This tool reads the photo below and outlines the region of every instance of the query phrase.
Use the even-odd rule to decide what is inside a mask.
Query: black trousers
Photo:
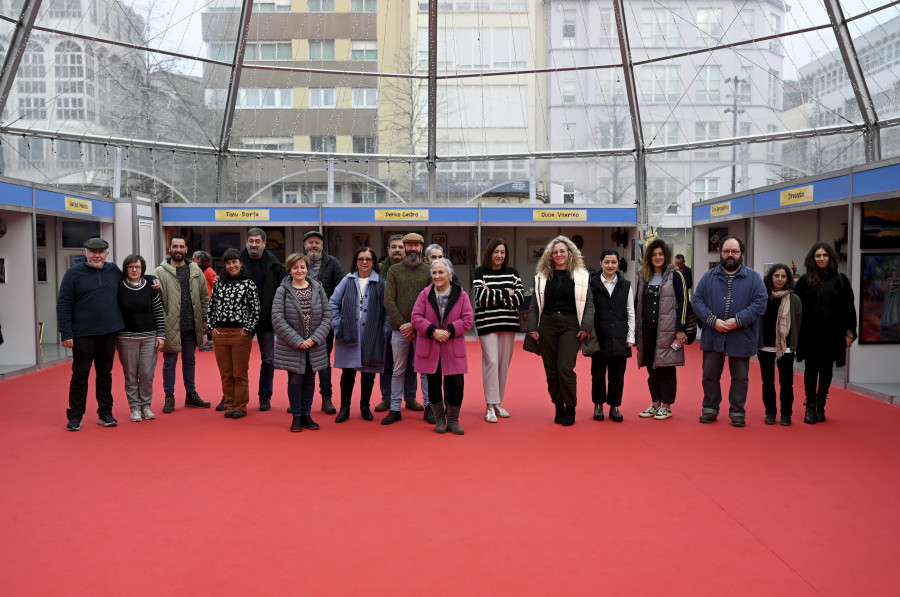
[[[447,404],[453,406],[461,406],[463,400],[464,388],[464,374],[457,374],[442,376],[442,369],[439,361],[437,371],[433,374],[427,374],[427,378],[430,404],[438,404],[444,402],[444,396],[446,394]]]
[[[648,385],[652,402],[659,402],[665,404],[671,404],[675,402],[677,391],[677,380],[676,367],[672,366],[659,367],[647,366],[648,374]]]
[[[92,365],[96,374],[95,391],[99,415],[111,414],[113,405],[111,373],[114,361],[116,346],[116,333],[73,338],[73,355],[72,374],[69,391],[69,405],[67,412],[67,419],[81,418],[85,415],[88,389],[88,379]]]
[[[341,373],[340,384],[342,405],[345,397],[349,403],[355,383],[357,370],[350,368],[344,368]],[[375,373],[360,372],[361,384],[361,404],[369,405],[375,381]]]
[[[820,358],[814,355],[809,355],[806,359],[804,378],[804,387],[807,400],[817,398],[823,400],[827,399],[828,394],[833,376],[833,360],[827,358]]]
[[[766,415],[773,416],[777,415],[776,389],[775,376],[777,367],[779,382],[781,409],[781,415],[791,416],[794,398],[793,383],[793,373],[794,353],[785,353],[780,360],[776,360],[776,352],[759,351],[758,356],[762,381],[762,394]]]
[[[592,401],[596,404],[602,404],[607,403],[611,406],[621,406],[624,387],[624,379],[627,361],[627,357],[619,357],[591,355]],[[608,386],[607,383],[607,371],[608,373]]]

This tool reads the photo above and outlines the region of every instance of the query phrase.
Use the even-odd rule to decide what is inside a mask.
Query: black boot
[[[223,395],[222,398],[220,402],[215,408],[216,411],[224,411],[226,410],[225,403],[225,398]]]
[[[362,418],[366,421],[373,421],[374,417],[370,408],[369,399],[361,399],[360,410]]]
[[[816,422],[826,422],[825,411],[825,404],[828,396],[817,396],[816,401]]]
[[[603,409],[603,404],[595,404],[593,419],[596,421],[602,421],[605,419]]]
[[[554,403],[555,408],[555,412],[554,423],[557,424],[562,424],[564,420],[565,416],[565,405],[558,403]]]
[[[330,397],[322,397],[321,407],[321,411],[326,414],[334,414],[337,412],[334,406]]]
[[[302,417],[298,416],[294,416],[292,419],[292,423],[290,429],[291,432],[302,432],[303,426]]]
[[[804,419],[804,423],[809,424],[814,424],[817,422],[816,417],[816,413],[815,400],[809,397],[805,403],[806,407]]]
[[[370,380],[364,375],[362,376],[361,383],[360,412],[363,420],[368,421],[374,420],[374,417],[370,408],[370,401],[374,385],[374,375],[373,373]]]
[[[313,421],[310,415],[301,415],[301,423],[303,428],[311,430],[319,430],[319,425],[314,421]]]
[[[424,411],[424,419],[427,423],[431,424],[435,424],[435,417],[432,411],[430,404],[425,406]]]
[[[435,420],[435,433],[442,434],[447,431],[447,421],[443,403],[435,403],[437,404],[430,405],[433,416]]]
[[[447,409],[447,429],[452,433],[458,435],[464,435],[464,430],[460,425],[458,419],[461,407],[459,406],[450,405]]]
[[[345,421],[349,418],[353,386],[348,387],[344,384],[341,384],[340,391],[341,389],[341,396],[340,409],[335,420],[336,423],[340,423]]]
[[[562,425],[565,426],[572,426],[575,421],[575,405],[565,405],[564,408],[565,411],[564,418]]]

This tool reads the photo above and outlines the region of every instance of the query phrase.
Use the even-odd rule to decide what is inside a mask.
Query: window
[[[563,104],[573,104],[576,100],[576,73],[572,71],[562,72],[561,92]]]
[[[27,119],[39,119],[43,120],[47,118],[46,98],[47,88],[45,80],[46,72],[43,53],[39,51],[27,51],[22,55],[17,81],[18,103],[19,117]]]
[[[310,141],[311,151],[323,153],[332,153],[336,151],[336,136],[311,136]]]
[[[288,89],[243,89],[239,91],[235,107],[238,109],[267,109],[292,108],[292,90]]]
[[[744,137],[749,136],[753,134],[753,124],[749,122],[740,122],[739,125],[739,136]]]
[[[26,78],[43,79],[46,75],[43,50],[39,47],[31,51],[29,43],[29,49],[26,50],[21,59],[19,70],[19,78]]]
[[[646,122],[642,122],[642,127],[645,146],[656,146],[673,145],[679,143],[679,134],[677,122]],[[678,159],[678,152],[667,152],[659,155],[659,158]]]
[[[278,151],[290,151],[294,149],[293,139],[289,137],[272,137],[268,138],[245,138],[240,140],[240,148],[244,149]]]
[[[89,52],[83,53],[79,45],[71,41],[63,41],[55,47],[56,102],[56,117],[61,120],[85,120],[93,115],[93,106],[92,97],[94,90],[91,82],[93,75],[93,54]]]
[[[311,13],[334,12],[334,0],[308,0],[308,12]]]
[[[721,99],[721,93],[722,75],[720,66],[705,66],[700,69],[697,79],[697,85],[695,99],[696,102],[705,103],[718,103]]]
[[[78,142],[58,140],[57,144],[56,153],[56,158],[59,168],[64,169],[70,169],[82,167],[83,159],[81,147]]]
[[[292,44],[289,42],[255,42],[247,43],[245,49],[244,62],[260,61],[288,61],[292,60]],[[228,60],[232,59],[229,55]]]
[[[643,8],[641,15],[641,36],[645,45],[652,46],[680,46],[678,27],[679,11],[675,9],[661,9]]]
[[[37,167],[42,167],[45,157],[44,140],[39,138],[27,138],[23,137],[18,139],[18,157],[20,168]]]
[[[681,91],[681,84],[677,66],[648,66],[641,69],[641,84],[644,100],[655,102],[678,101]]]
[[[442,28],[439,32],[439,38],[444,41],[438,47],[438,70],[462,70],[519,69],[527,67],[531,49],[528,28],[458,28]],[[427,29],[419,28],[417,45],[419,69],[427,69],[428,41]]]
[[[617,68],[609,68],[596,71],[599,85],[600,100],[604,102],[624,97],[624,89],[620,77],[622,70]]]
[[[351,191],[351,203],[370,204],[377,203],[378,200],[377,191],[374,187],[366,187]]]
[[[720,138],[720,123],[716,122],[695,122],[695,140],[698,142]],[[719,159],[719,148],[714,148],[700,149],[695,152],[695,157],[701,159]]]
[[[768,80],[768,85],[767,102],[769,106],[776,109],[779,107],[780,87],[779,72],[773,69],[769,71]]]
[[[80,46],[72,41],[64,41],[56,46],[55,53],[55,75],[57,79],[65,79],[72,78],[83,79],[85,76],[84,59]]]
[[[351,0],[351,12],[360,13],[373,13],[377,12],[377,0]]]
[[[564,47],[574,47],[576,42],[576,23],[577,11],[573,9],[566,9],[562,11],[563,17],[562,38]]]
[[[670,177],[663,178],[648,178],[647,183],[647,200],[648,206],[653,206],[651,211],[655,213],[661,211],[665,205],[665,213],[677,213],[677,206],[676,195],[680,186],[678,181]],[[675,206],[675,211],[670,211],[671,206]]]
[[[575,137],[577,129],[577,125],[574,123],[563,123],[563,136],[561,149],[566,150],[574,150],[576,146]]]
[[[290,12],[290,0],[280,0],[270,1],[264,0],[260,2],[254,2],[253,7],[253,12]],[[239,12],[239,8],[233,11],[235,12]]]
[[[768,141],[766,144],[766,158],[767,162],[772,163],[778,162],[779,157],[778,152],[781,143],[777,141]],[[767,127],[767,132],[770,134],[775,134],[778,130],[778,126],[770,123]]]
[[[50,0],[49,5],[49,16],[51,19],[74,18],[80,18],[82,15],[80,0]]]
[[[354,136],[352,139],[353,153],[364,154],[370,154],[377,153],[377,147],[376,138],[363,136],[363,137]]]
[[[701,46],[711,46],[716,44],[721,40],[723,33],[721,24],[722,18],[722,9],[706,8],[699,8],[697,12],[696,20],[697,24],[697,44]]]
[[[378,99],[378,88],[354,88],[352,91],[352,104],[353,108],[376,108]]]
[[[738,94],[739,102],[743,104],[752,104],[752,67],[741,67],[740,72],[740,80]]]
[[[769,35],[778,35],[781,31],[781,16],[770,12],[769,27]],[[777,39],[773,39],[769,41],[769,50],[776,54],[780,54],[780,41]]]
[[[618,32],[613,9],[598,9],[599,26],[591,33],[597,36],[597,46],[618,46]]]
[[[336,104],[336,94],[334,88],[314,88],[309,90],[309,96],[310,108],[334,108]]]
[[[716,198],[719,194],[719,179],[715,178],[700,178],[695,181],[694,186],[694,201],[701,201]]]
[[[351,41],[351,60],[356,61],[373,61],[377,60],[377,41]]]
[[[228,62],[232,62],[234,59],[235,47],[233,43],[208,43],[207,53],[208,59]]]
[[[575,204],[576,193],[574,185],[572,183],[568,183],[563,185],[563,196],[562,196],[564,204]]]
[[[309,60],[326,61],[335,60],[335,44],[334,40],[309,40]]]
[[[225,107],[227,91],[224,89],[206,89],[204,95],[206,108],[221,108]]]
[[[753,9],[745,9],[740,10],[739,17],[741,22],[740,39],[745,40],[753,39],[755,33],[754,26],[754,13]]]
[[[327,185],[310,185],[307,192],[311,203],[326,203],[328,200],[328,189]],[[339,191],[335,188],[335,195]]]

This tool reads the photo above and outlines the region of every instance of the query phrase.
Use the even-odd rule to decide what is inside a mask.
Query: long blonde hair
[[[581,252],[567,236],[560,235],[550,241],[546,246],[536,266],[536,274],[546,279],[552,278],[555,267],[552,257],[552,250],[554,245],[560,243],[565,244],[569,253],[569,257],[567,265],[567,270],[570,277],[574,279],[574,271],[586,269],[585,268]]]

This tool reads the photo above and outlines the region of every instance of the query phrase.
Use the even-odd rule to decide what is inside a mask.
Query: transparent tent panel
[[[214,155],[139,148],[128,148],[122,151],[122,196],[129,196],[133,193],[142,193],[159,202],[174,203],[201,203],[217,201],[217,160]]]
[[[210,51],[208,44],[233,41],[239,28],[239,12],[211,12],[210,0],[159,0],[149,3],[138,0],[44,0],[35,22],[37,26],[68,33],[75,33],[99,40],[111,40],[150,49],[164,50],[189,57],[207,57]]]
[[[572,203],[632,205],[636,202],[635,169],[635,161],[633,155],[581,158],[560,158],[535,160],[537,177],[539,187],[536,191],[538,201],[546,203]]]
[[[900,41],[900,11],[897,6],[891,6],[860,19],[849,22],[848,28],[854,41],[854,47],[859,58],[861,68],[879,120],[900,115]]]
[[[0,0],[0,15],[2,15],[14,19],[18,19],[21,13],[26,0]]]

